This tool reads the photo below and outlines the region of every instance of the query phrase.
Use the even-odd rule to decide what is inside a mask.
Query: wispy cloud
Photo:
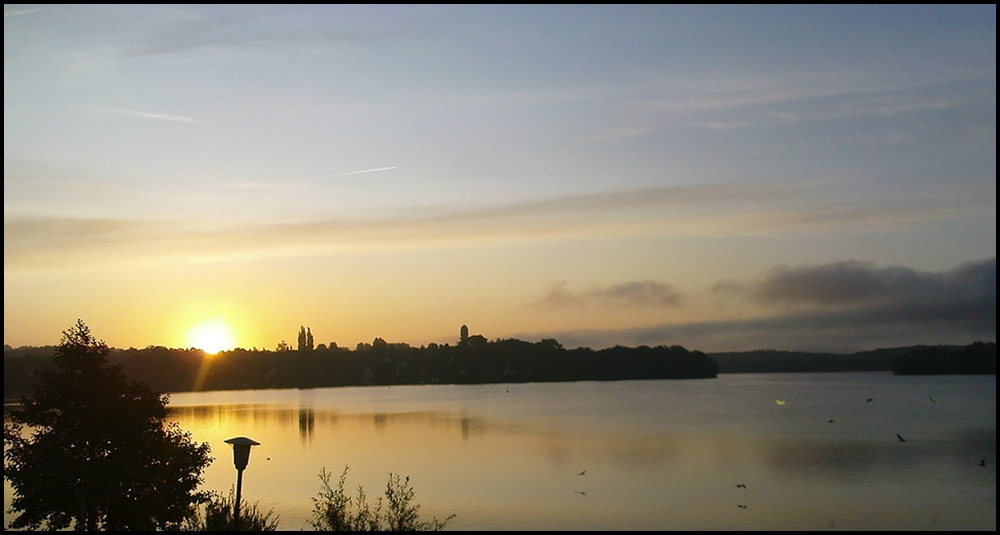
[[[398,169],[397,166],[384,167],[331,174],[312,177],[308,179],[295,181],[287,180],[259,181],[239,181],[223,182],[220,186],[236,190],[279,191],[302,191],[321,187],[321,183],[316,182],[325,179],[386,171]]]
[[[316,15],[309,10],[323,11],[327,8],[304,7],[290,10],[285,6],[276,7],[258,6],[252,8],[240,7],[218,7],[207,9],[166,6],[146,7],[141,10],[154,12],[144,18],[144,26],[139,27],[140,31],[130,34],[126,46],[121,48],[120,55],[127,58],[188,53],[192,51],[216,50],[243,55],[248,54],[254,55],[279,53],[308,54],[313,55],[325,49],[351,43],[399,38],[401,31],[373,30],[362,32],[341,30],[324,25],[315,26]]]
[[[590,139],[597,141],[610,141],[635,138],[644,136],[658,132],[661,128],[634,126],[625,126],[623,127],[617,127],[609,129],[603,133],[591,137]]]
[[[12,8],[4,10],[4,17],[20,16],[25,15],[31,14],[42,11],[47,8],[41,6],[40,7],[28,8]]]
[[[683,295],[669,285],[651,280],[631,281],[606,287],[597,287],[589,290],[577,292],[570,290],[566,281],[555,281],[549,284],[547,294],[534,303],[535,307],[545,309],[594,306],[612,308],[629,308],[674,307],[679,306],[683,300]]]
[[[657,96],[636,98],[631,105],[644,117],[661,114],[684,117],[696,128],[724,131],[746,128],[784,127],[789,125],[866,119],[879,121],[903,115],[934,114],[983,101],[987,97],[993,73],[985,73],[963,80],[963,86],[958,90],[954,80],[919,80],[879,83],[867,77],[847,76],[844,81],[817,72],[797,78],[786,78],[779,80],[762,80],[748,83],[723,79],[693,87],[667,87]]]
[[[754,125],[753,122],[746,120],[739,120],[723,121],[718,121],[695,122],[695,126],[707,129],[724,131],[733,130],[750,127]]]
[[[662,235],[766,235],[770,233],[804,233],[903,228],[916,223],[995,212],[995,196],[983,195],[904,199],[887,202],[876,199],[854,202],[823,200],[823,187],[770,184],[718,184],[699,186],[677,186],[613,192],[464,208],[417,208],[365,218],[329,218],[220,223],[215,221],[155,221],[120,219],[110,228],[107,221],[75,218],[18,218],[5,220],[5,269],[35,269],[39,266],[74,266],[120,259],[159,261],[169,258],[197,261],[213,258],[322,254],[341,250],[386,248],[585,236]],[[649,286],[616,289],[617,297],[605,293],[605,300],[624,302],[653,289]]]

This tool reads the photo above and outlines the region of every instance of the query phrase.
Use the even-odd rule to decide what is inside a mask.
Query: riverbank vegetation
[[[121,366],[108,363],[109,347],[95,337],[81,320],[63,334],[62,341],[37,371],[31,394],[4,415],[4,478],[12,487],[13,497],[9,512],[15,515],[7,527],[17,529],[250,531],[276,531],[279,522],[272,510],[262,514],[256,503],[241,502],[236,516],[235,496],[201,489],[203,471],[213,461],[208,443],[199,444],[175,424],[165,424],[167,396],[140,382],[127,378]],[[344,491],[347,467],[335,487],[330,485],[330,475],[324,470],[320,473],[321,490],[314,502],[313,526],[318,530],[403,531],[441,530],[450,519],[422,521],[409,479],[390,473],[385,495],[370,506],[361,487],[356,498],[348,498]]]
[[[313,498],[314,508],[310,522],[313,528],[319,531],[441,531],[455,515],[439,520],[435,517],[428,521],[420,519],[419,505],[413,503],[414,491],[409,482],[409,477],[401,478],[398,474],[390,473],[385,493],[385,502],[380,496],[373,505],[369,504],[363,488],[359,486],[356,498],[349,497],[344,489],[348,470],[346,465],[335,486],[330,485],[332,474],[323,469],[320,474],[321,488],[317,497]]]
[[[513,339],[488,341],[481,336],[473,336],[456,345],[439,344],[417,347],[375,339],[372,344],[359,344],[355,350],[320,344],[316,349],[254,350],[237,349],[210,355],[195,349],[170,349],[160,346],[113,351],[109,358],[120,364],[129,376],[162,391],[220,390],[416,384],[460,384],[696,378],[711,378],[717,375],[717,365],[706,354],[676,346],[641,347],[629,348],[620,346],[601,350],[584,348],[566,349],[555,340],[547,339],[534,343]],[[41,366],[49,357],[40,347],[5,351],[4,366],[5,398],[31,389],[33,370]]]
[[[758,373],[892,371],[898,374],[996,373],[996,343],[977,342],[968,346],[916,346],[880,349],[844,354],[762,350],[705,354],[678,346],[639,347],[631,348],[619,346],[600,350],[585,348],[567,349],[552,338],[533,343],[514,339],[490,341],[476,334],[453,346],[448,344],[413,347],[403,343],[388,343],[379,338],[351,349],[322,344],[314,348],[307,341],[296,349],[282,343],[277,350],[236,349],[211,355],[197,349],[171,349],[156,345],[141,349],[108,349],[108,361],[120,366],[129,378],[147,383],[157,390],[169,392],[224,390],[414,384],[454,384],[694,378],[711,378],[720,373]],[[56,347],[24,347],[4,350],[4,394],[9,401],[29,393],[35,382],[34,371],[43,367],[51,358]]]
[[[261,512],[257,501],[251,504],[244,500],[240,502],[238,519],[234,516],[235,506],[235,491],[231,489],[228,496],[224,496],[216,491],[211,491],[207,502],[201,506],[194,508],[192,514],[182,527],[182,531],[210,531],[214,532],[237,531],[278,531],[279,516],[272,509],[265,513]]]
[[[894,373],[898,375],[989,374],[996,375],[996,344],[978,342],[967,346],[951,349],[943,347],[932,347],[918,348],[894,359],[892,368]]]

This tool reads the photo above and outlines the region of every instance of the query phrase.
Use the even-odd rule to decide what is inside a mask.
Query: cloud
[[[670,286],[650,280],[643,281],[632,281],[605,288],[593,290],[587,294],[589,298],[610,306],[625,307],[669,307],[678,306],[682,301],[682,295]]]
[[[669,285],[650,280],[643,281],[631,281],[607,287],[598,287],[584,292],[574,292],[569,289],[567,281],[557,281],[549,284],[549,290],[545,296],[533,304],[537,307],[547,309],[594,306],[612,308],[676,307],[682,304],[683,296]]]
[[[4,17],[21,16],[35,13],[47,9],[44,7],[34,7],[36,8],[14,9],[4,10]]]
[[[276,7],[258,6],[252,8],[238,7],[191,8],[171,6],[146,7],[122,15],[127,21],[123,31],[127,32],[121,52],[122,57],[130,58],[148,56],[180,54],[207,49],[242,55],[255,55],[279,53],[309,54],[314,55],[325,47],[338,47],[346,44],[400,37],[398,31],[379,30],[363,32],[340,30],[323,26],[315,28],[316,8],[306,7],[290,10],[285,6]]]
[[[922,272],[898,266],[879,268],[870,263],[848,261],[814,266],[780,267],[771,270],[752,288],[752,298],[765,303],[787,303],[829,306],[847,305],[872,306],[892,306],[902,309],[915,304],[967,302],[981,296],[990,297],[995,302],[996,278],[996,258],[961,266],[947,272]]]
[[[838,134],[835,140],[811,141],[809,136],[796,139],[796,143],[807,145],[801,148],[827,149],[831,144],[840,147],[880,147],[914,143],[913,120],[926,120],[930,117],[938,118],[945,113],[960,116],[990,100],[989,86],[996,74],[987,72],[965,76],[958,84],[951,78],[928,80],[898,80],[875,83],[871,77],[854,75],[836,76],[829,73],[814,73],[748,83],[720,78],[713,90],[705,90],[712,85],[705,81],[696,89],[685,87],[665,89],[661,95],[634,101],[635,112],[647,120],[665,114],[680,119],[698,130],[724,132],[751,128],[759,130],[770,129],[779,133],[789,132],[791,128],[814,128],[821,124],[829,124],[835,133],[846,124],[863,125],[860,130],[866,133],[852,135]],[[899,131],[871,133],[870,128],[894,128]]]
[[[660,128],[633,126],[621,127],[612,128],[598,135],[591,136],[589,139],[600,141],[610,141],[633,138],[640,137],[655,133],[661,130]]]
[[[196,120],[188,116],[159,113],[145,112],[122,108],[103,108],[113,113],[133,116],[148,119],[195,124],[202,124]]]
[[[919,197],[889,201],[876,198],[854,202],[832,199],[823,185],[719,184],[662,187],[550,198],[545,200],[462,207],[417,207],[364,217],[304,219],[299,213],[292,219],[256,214],[256,220],[226,219],[219,213],[212,219],[91,219],[79,217],[8,217],[4,223],[5,271],[76,267],[116,263],[173,261],[188,262],[215,259],[313,255],[340,251],[575,237],[660,235],[715,236],[769,235],[779,233],[820,233],[900,229],[924,221],[956,219],[995,211],[995,194]],[[650,292],[650,285],[587,296],[610,303],[631,303]],[[116,221],[114,230],[106,230],[108,220]]]
[[[554,281],[549,283],[548,287],[548,291],[545,296],[533,303],[536,308],[545,309],[553,309],[573,307],[582,307],[586,305],[584,301],[580,296],[569,290],[567,281]]]
[[[859,77],[851,75],[846,76],[822,72],[811,72],[788,76],[726,77],[701,80],[694,84],[676,85],[671,82],[662,82],[661,94],[637,101],[640,108],[650,111],[693,114],[726,110],[755,110],[774,111],[776,106],[790,105],[821,105],[825,108],[832,104],[862,98],[868,100],[872,95],[910,88],[909,84],[902,85],[894,81],[887,81],[877,84],[861,82]]]
[[[856,261],[846,261],[824,265],[791,267],[783,266],[772,269],[753,289],[752,294],[756,300],[767,303],[781,302],[826,305],[835,305],[862,302],[878,302],[900,298],[910,293],[920,293],[921,287],[938,281],[942,277],[921,276],[912,270],[900,267],[876,268],[874,264]]]
[[[567,346],[606,347],[616,345],[680,345],[705,351],[725,351],[767,348],[796,350],[848,352],[884,347],[919,344],[966,344],[979,340],[996,341],[996,257],[966,264],[941,272],[927,272],[898,267],[878,268],[870,264],[853,261],[793,268],[782,267],[769,271],[759,281],[743,286],[723,282],[716,286],[768,303],[812,304],[812,309],[781,312],[775,315],[748,319],[666,324],[627,329],[605,330],[598,329],[535,333],[524,337],[554,337]]]
[[[707,129],[725,131],[751,127],[755,124],[747,120],[734,120],[726,121],[718,120],[716,121],[712,121],[698,122],[694,123],[695,126]]]

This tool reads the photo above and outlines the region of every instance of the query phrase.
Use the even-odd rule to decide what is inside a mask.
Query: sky
[[[281,340],[294,344],[300,325],[309,327],[317,342],[352,347],[377,338],[414,345],[457,342],[461,324],[487,338],[556,339],[568,348],[676,344],[703,351],[773,349],[846,352],[912,344],[959,344],[996,340],[996,6],[868,7],[392,7],[4,6],[4,344],[53,345],[79,318],[112,347],[200,347],[196,332],[216,332],[227,345],[273,349]]]

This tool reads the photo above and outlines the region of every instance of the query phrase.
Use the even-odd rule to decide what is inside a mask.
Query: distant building
[[[469,330],[467,326],[463,324],[460,330],[460,343],[463,344],[467,343],[469,335]]]

